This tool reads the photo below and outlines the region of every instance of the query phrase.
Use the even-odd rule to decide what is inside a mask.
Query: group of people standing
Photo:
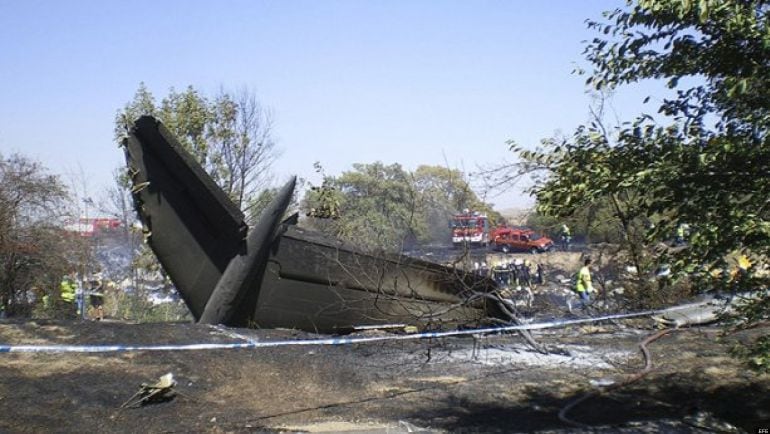
[[[481,263],[475,263],[474,266],[476,273],[482,276],[491,278],[501,286],[506,287],[524,286],[530,287],[534,284],[540,284],[544,283],[543,268],[540,264],[533,264],[528,260],[516,259],[512,261],[502,261],[489,268],[485,262]]]
[[[79,279],[76,273],[73,272],[64,276],[60,284],[60,298],[64,306],[64,309],[69,317],[73,314],[79,318],[86,318],[87,312],[86,300],[89,302],[92,308],[94,319],[99,320],[104,319],[104,283],[102,278],[98,274],[84,280]]]
[[[539,263],[535,266],[527,260],[515,259],[517,260],[497,264],[492,270],[492,278],[502,286],[510,287],[513,286],[522,286],[531,287],[533,283],[542,284],[544,280],[542,267]]]
[[[486,263],[475,263],[475,269],[477,274],[491,278],[502,287],[510,288],[514,287],[531,288],[533,284],[543,284],[545,280],[543,268],[541,264],[534,265],[527,260],[515,259],[517,260],[506,262],[502,262],[489,269]],[[574,285],[573,289],[579,297],[583,306],[587,306],[590,302],[592,293],[597,292],[592,283],[591,270],[592,259],[586,258],[582,261],[582,266],[574,277]]]

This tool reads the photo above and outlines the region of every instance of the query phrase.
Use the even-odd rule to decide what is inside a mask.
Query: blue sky
[[[583,78],[570,73],[582,60],[583,41],[594,36],[585,26],[585,18],[600,18],[601,11],[624,5],[623,1],[342,1],[24,1],[0,0],[0,153],[21,152],[40,160],[56,173],[85,172],[91,196],[111,183],[111,172],[124,161],[113,139],[114,116],[143,81],[159,100],[172,86],[182,90],[190,84],[206,94],[249,87],[274,114],[276,142],[283,152],[275,167],[277,182],[295,173],[316,182],[312,162],[319,161],[329,174],[338,174],[358,162],[397,162],[412,170],[421,164],[447,165],[470,172],[511,157],[504,142],[510,138],[528,147],[557,131],[569,132],[587,118],[589,100]],[[612,102],[621,117],[629,118],[642,110],[641,99],[654,90],[636,88],[618,93]],[[517,187],[490,199],[501,207],[522,206],[532,203]]]

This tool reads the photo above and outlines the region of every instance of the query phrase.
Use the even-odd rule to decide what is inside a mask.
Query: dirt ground
[[[655,369],[644,378],[582,402],[567,413],[566,417],[589,428],[573,427],[558,419],[559,410],[585,393],[622,380],[644,365],[637,343],[655,331],[643,319],[632,324],[605,324],[537,332],[536,338],[563,353],[540,355],[530,350],[519,336],[461,337],[414,341],[390,341],[338,346],[287,346],[256,349],[102,353],[0,353],[0,432],[158,432],[363,432],[374,433],[397,432],[704,432],[745,430],[749,433],[770,425],[770,376],[751,373],[726,353],[735,342],[768,333],[770,326],[723,337],[716,328],[697,328],[674,331],[649,345]],[[146,345],[239,342],[238,338],[216,328],[191,324],[132,324],[117,322],[0,322],[0,344],[21,345],[64,344],[99,344]],[[171,372],[178,383],[174,399],[137,408],[119,408],[144,383],[150,383]],[[317,338],[307,333],[284,330],[237,330],[258,341]],[[388,334],[370,330],[363,335]]]

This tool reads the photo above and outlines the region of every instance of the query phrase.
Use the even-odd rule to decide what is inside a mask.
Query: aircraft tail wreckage
[[[132,194],[149,244],[196,320],[202,323],[236,326],[297,328],[317,332],[339,332],[356,326],[401,323],[415,325],[423,329],[447,326],[476,325],[491,317],[503,317],[496,302],[484,295],[495,289],[493,281],[454,268],[398,255],[372,255],[333,238],[295,226],[296,219],[282,220],[295,188],[295,178],[288,181],[250,229],[242,213],[205,171],[158,120],[146,115],[136,121],[124,142],[127,161],[133,184]]]

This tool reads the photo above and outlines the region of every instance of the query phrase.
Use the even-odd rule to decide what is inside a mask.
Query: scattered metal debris
[[[149,403],[158,402],[163,402],[172,399],[177,394],[172,388],[177,384],[172,373],[168,373],[158,378],[160,379],[156,382],[151,384],[142,383],[138,392],[121,405],[121,408],[135,408]]]
[[[728,308],[728,304],[726,300],[711,299],[710,301],[695,305],[688,309],[669,312],[653,317],[655,321],[666,327],[679,327],[706,324],[717,321],[724,312]]]

